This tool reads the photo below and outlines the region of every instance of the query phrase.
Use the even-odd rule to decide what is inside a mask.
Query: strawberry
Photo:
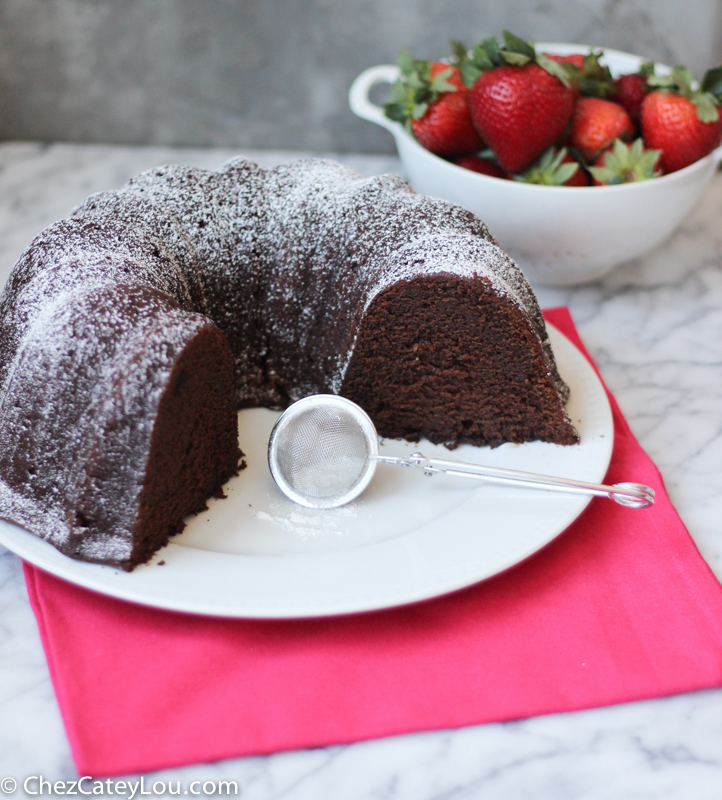
[[[414,60],[407,50],[401,49],[398,61],[401,75],[393,87],[389,102],[384,107],[386,116],[396,121],[402,122],[408,131],[414,135],[421,145],[435,154],[448,156],[467,153],[482,149],[484,145],[473,124],[469,104],[469,88],[462,82],[458,69],[443,63]]]
[[[472,86],[470,102],[473,121],[482,138],[492,150],[498,162],[507,172],[518,173],[526,168],[557,140],[562,133],[571,115],[574,98],[564,66],[541,54],[537,55],[532,45],[514,36],[507,31],[503,31],[504,48],[500,48],[495,36],[473,47],[471,56],[467,55],[464,47],[456,43],[455,48],[460,72],[466,84]]]
[[[668,76],[652,76],[648,82],[654,88],[643,101],[641,109],[641,127],[643,137],[647,146],[661,150],[660,165],[665,173],[677,171],[704,157],[722,142],[722,124],[719,106],[722,96],[722,66],[707,72],[699,89],[692,89],[693,78],[689,70],[676,66]]]
[[[600,151],[607,149],[616,138],[629,139],[633,136],[633,125],[626,111],[619,105],[610,101],[592,97],[580,97],[577,101],[572,118],[569,142],[587,161],[592,161]]]
[[[540,185],[557,186],[588,186],[589,184],[585,171],[580,166],[567,152],[564,148],[557,152],[553,148],[549,148],[535,163],[524,172],[513,176],[515,181]]]
[[[488,159],[474,155],[466,155],[451,160],[455,165],[489,176],[508,180],[512,177],[507,173],[496,163]]]
[[[614,82],[614,92],[608,97],[623,107],[635,125],[639,123],[642,102],[649,91],[648,80],[654,73],[654,64],[645,62],[638,73],[621,75]]]
[[[614,83],[609,68],[601,64],[599,59],[604,55],[602,51],[596,52],[592,50],[587,54],[572,54],[565,56],[550,54],[545,54],[548,59],[562,64],[568,75],[575,96],[587,96],[603,98],[608,97],[614,90]]]
[[[637,138],[631,146],[625,144],[619,139],[615,140],[613,146],[599,156],[594,166],[589,168],[595,186],[608,185],[615,185],[640,181],[658,177],[662,174],[658,167],[661,151],[646,149],[641,138]]]

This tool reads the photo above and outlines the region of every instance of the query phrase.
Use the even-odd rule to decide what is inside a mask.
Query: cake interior
[[[184,528],[184,516],[204,510],[208,497],[223,496],[221,487],[230,477],[238,473],[239,460],[242,454],[238,446],[237,417],[232,357],[225,335],[219,330],[209,326],[198,333],[183,350],[175,365],[160,402],[152,436],[145,482],[141,495],[138,519],[133,534],[133,548],[129,563],[121,565],[128,569],[145,562],[175,534]]]
[[[394,286],[377,296],[367,311],[341,393],[363,407],[372,417],[381,436],[418,441],[423,435],[433,443],[442,443],[452,448],[464,443],[496,447],[506,442],[519,443],[536,440],[566,444],[578,443],[578,435],[564,412],[562,402],[546,370],[541,345],[517,307],[491,290],[483,280],[460,280],[450,275],[423,276]]]

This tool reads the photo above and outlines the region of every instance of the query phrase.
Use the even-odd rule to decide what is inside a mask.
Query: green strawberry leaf
[[[690,99],[696,107],[698,117],[701,121],[706,123],[715,122],[719,119],[718,106],[718,102],[712,94],[706,93],[695,92]]]
[[[461,42],[457,40],[450,40],[450,44],[452,49],[452,56],[450,62],[459,68],[469,57],[468,48]]]
[[[657,165],[661,154],[661,150],[645,150],[640,137],[628,146],[619,139],[615,140],[612,149],[604,154],[602,167],[589,167],[589,171],[598,182],[609,185],[616,185],[650,179],[660,175]]]
[[[406,91],[404,84],[400,77],[398,78],[391,87],[388,105],[403,103],[405,99]]]
[[[583,65],[581,69],[571,62],[559,62],[549,58],[546,54],[537,55],[537,63],[568,86],[575,83],[579,87],[580,93],[584,96],[605,97],[609,92],[612,81],[611,74],[607,68],[600,65],[597,58],[602,55],[601,51],[597,53],[592,52],[585,56]]]
[[[449,67],[431,78],[431,62],[414,59],[406,48],[401,48],[397,61],[401,75],[392,86],[389,100],[384,106],[384,115],[393,121],[402,123],[408,131],[412,132],[411,121],[423,118],[431,103],[444,93],[459,91],[458,88],[448,81],[453,72],[453,67]]]
[[[392,88],[391,99],[383,106],[385,116],[393,121],[401,123],[411,134],[411,120],[413,117],[413,98],[405,89],[400,80]]]
[[[409,76],[415,72],[416,67],[416,63],[408,50],[402,47],[399,52],[397,60],[397,64],[402,75]]]
[[[530,63],[532,63],[532,59],[527,55],[503,49],[499,51],[499,55],[506,64],[513,66],[525,66]]]
[[[647,84],[654,89],[676,93],[689,98],[693,94],[692,85],[694,77],[690,70],[682,66],[675,66],[669,75],[650,75],[647,80]]]
[[[439,94],[449,92],[456,92],[458,87],[448,82],[448,78],[453,74],[453,68],[449,66],[448,70],[444,70],[436,75],[431,81],[429,85],[429,89],[431,93]]]
[[[614,81],[609,67],[601,64],[599,59],[603,56],[603,51],[597,51],[591,50],[585,57],[582,70],[578,80],[580,95],[605,99],[614,90]]]
[[[596,71],[601,66],[599,63],[599,57],[604,54],[601,51],[597,53],[592,50],[587,54],[585,55],[583,63],[583,73],[590,73]]]
[[[704,92],[713,95],[717,100],[722,102],[722,66],[708,70],[705,74],[700,88]]]
[[[579,82],[579,90],[581,95],[587,97],[593,97],[603,99],[607,97],[610,91],[607,85],[591,78],[582,78]]]
[[[525,56],[527,60],[525,64],[535,60],[536,54],[534,46],[530,43],[525,41],[506,30],[502,30],[502,36],[505,46],[504,50],[508,53],[513,53]]]
[[[569,64],[554,61],[543,54],[536,55],[536,63],[551,75],[558,78],[565,86],[569,87],[571,83],[571,78],[572,70],[576,70],[573,64]],[[570,71],[569,67],[573,68]]]
[[[479,69],[485,71],[495,68],[499,63],[499,49],[497,40],[493,37],[473,46],[472,51],[472,61]]]
[[[570,180],[579,169],[579,165],[575,163],[566,163],[560,165],[555,171],[553,181],[554,179],[554,185],[565,185],[569,179]]]
[[[483,50],[492,66],[496,66],[500,64],[498,55],[500,48],[497,40],[495,36],[492,36],[483,41],[480,46]]]
[[[402,123],[405,122],[406,116],[404,107],[401,104],[388,102],[384,106],[384,113],[386,117],[394,121]]]
[[[650,76],[647,81],[649,86],[664,91],[669,91],[689,98],[692,94],[692,85],[694,77],[690,70],[682,66],[675,66],[669,75],[660,76],[656,75]]]
[[[495,37],[491,37],[481,43],[473,46],[470,53],[464,48],[463,58],[460,51],[464,46],[459,43],[452,43],[458,58],[458,66],[463,83],[471,88],[480,75],[497,67],[502,63],[499,54],[499,46]]]
[[[649,178],[659,176],[659,174],[656,170],[659,159],[661,155],[661,150],[648,150],[643,153],[638,160],[638,167],[637,167],[639,174],[646,176]]]
[[[471,61],[466,61],[459,69],[462,81],[467,87],[472,88],[477,79],[484,72],[475,67]]]
[[[693,73],[687,68],[682,66],[677,66],[672,69],[672,74],[678,86],[679,93],[689,97],[692,93],[692,85],[694,81]]]
[[[642,139],[638,138],[628,147],[622,140],[616,139],[613,144],[614,148],[614,155],[620,160],[627,158],[630,163],[634,163],[643,157],[644,148]],[[653,154],[658,151],[651,150],[646,152]]]
[[[414,97],[413,91],[409,90],[400,77],[393,85],[390,94],[389,100],[384,106],[384,112],[387,117],[392,120],[404,124],[410,131],[410,121],[413,115]]]
[[[426,112],[428,108],[428,104],[424,103],[414,104],[412,115],[413,119],[419,119],[423,117]]]
[[[677,87],[676,81],[672,75],[655,75],[648,76],[647,83],[650,88],[662,91],[675,91]]]
[[[524,172],[513,176],[515,181],[541,185],[560,186],[566,184],[579,169],[578,163],[562,163],[567,154],[567,150],[563,148],[556,153],[553,147],[546,150],[535,163]]]
[[[467,87],[472,88],[477,79],[485,70],[478,69],[471,61],[467,61],[459,68],[462,81]]]
[[[543,155],[540,161],[540,165],[545,165],[555,170],[560,166],[566,154],[566,148],[562,148],[555,156],[553,148],[549,148]]]

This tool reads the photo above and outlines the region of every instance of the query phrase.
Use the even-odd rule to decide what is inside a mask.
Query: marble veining
[[[630,798],[637,800],[719,800],[722,796],[722,690],[711,690],[668,698],[450,731],[434,731],[355,744],[190,766],[145,776],[153,780],[236,780],[245,800],[463,800],[467,798],[539,800]],[[600,282],[564,291],[535,286],[542,306],[569,304],[583,338],[638,438],[660,468],[674,503],[715,574],[722,579],[722,299],[722,175],[718,175],[699,206],[676,234],[656,251],[621,267]],[[142,170],[168,161],[215,168],[236,151],[10,143],[0,145],[0,281],[4,281],[18,256],[34,235],[92,192],[117,187]],[[41,774],[54,781],[76,777],[18,558],[0,547],[0,778]],[[393,157],[343,156],[339,159],[366,175],[401,169]],[[266,167],[299,154],[249,151],[243,153]],[[12,797],[26,796],[20,788]]]

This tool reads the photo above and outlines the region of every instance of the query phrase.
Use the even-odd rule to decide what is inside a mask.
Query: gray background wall
[[[717,0],[567,0],[353,0],[85,0],[0,0],[0,139],[207,145],[323,151],[391,152],[394,148],[389,134],[354,117],[348,109],[346,95],[353,77],[369,65],[394,62],[400,45],[408,46],[419,59],[445,55],[451,36],[472,43],[507,27],[524,37],[541,41],[575,41],[632,51],[666,63],[685,63],[701,75],[705,68],[722,63],[722,3]]]

